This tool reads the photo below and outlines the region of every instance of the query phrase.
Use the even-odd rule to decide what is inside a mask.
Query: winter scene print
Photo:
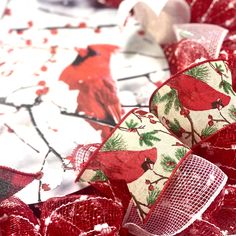
[[[165,80],[169,74],[167,62],[160,46],[148,40],[140,26],[132,23],[130,29],[121,32],[115,20],[116,13],[115,9],[98,9],[85,6],[78,8],[80,13],[76,19],[53,14],[50,18],[48,14],[40,10],[43,7],[52,6],[45,3],[37,12],[42,20],[32,16],[29,12],[19,20],[19,12],[14,10],[20,5],[17,1],[9,1],[9,8],[12,12],[4,16],[4,23],[13,27],[8,30],[1,28],[2,33],[6,37],[1,42],[0,71],[0,112],[1,116],[0,143],[2,155],[12,156],[3,160],[2,165],[11,166],[23,171],[42,172],[43,176],[40,180],[33,183],[20,193],[31,203],[46,199],[56,193],[60,195],[80,189],[82,187],[70,180],[76,178],[76,174],[73,170],[70,155],[77,146],[92,143],[100,143],[109,136],[110,132],[119,122],[126,112],[136,107],[142,107],[148,111],[149,96],[156,88],[156,84],[161,80]],[[85,17],[89,10],[94,13],[89,18]],[[46,26],[48,19],[52,19],[50,27]],[[14,143],[14,148],[9,148],[9,143]],[[104,11],[104,17],[98,17]],[[28,191],[35,193],[29,195]],[[36,27],[41,28],[36,32]]]
[[[133,236],[214,236],[236,235],[236,49],[236,2],[232,0],[165,0],[159,1],[139,0],[0,0],[0,236],[18,235],[33,236]]]

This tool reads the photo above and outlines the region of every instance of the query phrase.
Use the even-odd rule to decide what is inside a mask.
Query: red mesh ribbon
[[[7,236],[11,235],[46,236],[60,236],[67,235],[72,236],[85,235],[89,236],[96,235],[102,236],[103,235],[115,235],[120,229],[123,217],[123,208],[120,202],[112,198],[108,190],[107,193],[108,197],[98,196],[99,192],[95,190],[91,190],[96,193],[96,196],[88,195],[76,195],[59,198],[53,198],[40,205],[40,211],[41,215],[40,220],[36,218],[32,210],[22,201],[14,197],[9,198],[0,203],[0,223],[1,235]],[[108,186],[102,190],[108,189]],[[88,189],[87,192],[92,191]]]
[[[141,236],[162,235],[176,235],[221,236],[226,233],[236,235],[236,189],[234,185],[228,185],[224,188],[228,175],[230,184],[236,184],[235,133],[236,109],[233,104],[235,93],[235,68],[234,41],[229,35],[223,43],[227,31],[217,26],[204,25],[204,30],[201,25],[176,25],[175,30],[179,42],[169,45],[164,45],[164,49],[170,64],[171,73],[176,73],[188,67],[189,69],[179,73],[160,88],[161,93],[153,96],[149,107],[153,114],[138,110],[130,112],[141,122],[146,124],[137,126],[138,122],[133,118],[117,126],[116,130],[123,131],[138,136],[139,146],[132,146],[133,150],[124,151],[119,143],[129,140],[117,135],[114,140],[119,142],[115,149],[107,151],[113,144],[109,139],[101,146],[97,144],[85,145],[79,145],[74,151],[69,159],[74,169],[80,172],[81,177],[85,171],[98,171],[96,177],[90,187],[81,191],[76,195],[50,199],[43,203],[33,206],[33,211],[20,199],[9,197],[40,175],[30,175],[0,166],[0,185],[1,189],[0,218],[0,229],[1,235],[61,236],[66,235],[125,235],[132,234]],[[121,156],[128,160],[131,156],[135,158],[136,154],[138,159],[131,164],[141,163],[142,170],[138,169],[140,176],[152,171],[151,166],[162,157],[165,162],[165,173],[172,172],[168,177],[156,172],[153,173],[166,181],[158,196],[151,196],[154,192],[153,186],[154,180],[147,179],[145,183],[148,187],[149,197],[148,204],[138,204],[138,200],[132,195],[132,189],[128,185],[137,180],[138,176],[132,177],[133,168],[126,168],[126,176],[122,177],[118,161],[109,166],[109,171],[105,166],[106,158],[115,157],[123,164]],[[217,24],[231,30],[235,30],[235,1],[189,0],[192,22]],[[180,158],[180,153],[174,152],[175,159],[167,155],[158,156],[161,148],[151,148],[143,151],[142,146],[153,146],[153,142],[160,142],[169,149],[167,140],[155,136],[159,131],[177,140],[172,146],[179,146],[187,149],[191,146],[192,152],[184,153]],[[217,57],[223,41],[221,56],[228,60],[223,62],[209,61],[207,66],[212,68],[209,78],[203,63],[193,66],[197,61]],[[152,124],[162,123],[165,129],[142,132],[148,122]],[[203,123],[200,119],[201,115],[206,116],[207,124],[206,129],[194,130],[195,123]],[[141,219],[139,206],[148,208],[147,216]],[[212,75],[222,78],[218,89]],[[229,104],[233,106],[228,108],[228,121],[222,113]],[[226,124],[214,130],[214,122],[222,122]],[[104,169],[112,178],[108,178],[99,170],[98,166]],[[200,67],[202,75],[200,80],[195,73]],[[233,81],[229,80],[229,70],[232,70]],[[206,112],[210,111],[219,116],[216,118]],[[190,131],[184,125],[190,121]],[[185,122],[179,122],[176,118],[182,117]],[[114,1],[106,1],[107,4],[118,3]],[[215,28],[212,33],[207,27]],[[147,186],[143,186],[143,192],[147,190]],[[182,160],[176,163],[177,157]],[[176,142],[179,138],[183,143]]]

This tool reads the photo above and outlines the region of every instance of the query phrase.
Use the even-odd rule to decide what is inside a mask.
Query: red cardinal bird
[[[168,83],[169,86],[174,89],[177,90],[179,100],[184,107],[191,110],[200,111],[213,109],[223,107],[229,104],[230,100],[230,96],[228,96],[214,89],[204,82],[193,77],[188,75],[182,74]]]
[[[77,107],[77,112],[84,112],[88,116],[105,121],[113,125],[114,125],[121,119],[121,108],[117,94],[115,83],[112,79],[110,69],[110,58],[112,53],[119,48],[116,46],[101,44],[96,45],[91,45],[86,48],[88,49],[80,49],[79,54],[71,65],[65,68],[58,79],[63,81],[69,85],[69,89],[74,90],[80,90],[77,99],[78,106]],[[111,130],[108,126],[103,125],[90,121],[88,122],[97,130],[102,130],[101,138],[106,138]]]
[[[127,151],[127,150],[107,152],[99,152],[93,160],[89,164],[86,169],[98,170],[102,170],[107,177],[112,180],[125,180],[128,184],[136,180],[144,174],[147,170],[152,169],[156,161],[157,157],[157,151],[155,147],[151,149],[142,151]]]

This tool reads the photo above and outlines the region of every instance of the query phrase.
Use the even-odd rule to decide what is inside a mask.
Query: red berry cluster
[[[39,81],[38,84],[38,86],[41,86],[42,88],[36,90],[36,95],[41,96],[47,94],[49,90],[49,87],[46,86],[46,82],[44,81]]]
[[[148,188],[149,191],[153,191],[155,188],[153,184],[152,184],[150,180],[146,179],[145,182],[145,184],[149,185]]]
[[[208,115],[208,120],[209,118],[208,124],[209,126],[213,126],[214,125],[214,121],[212,115]]]
[[[180,115],[184,115],[182,116],[187,117],[189,115],[190,111],[189,110],[185,108],[181,108],[180,113]]]

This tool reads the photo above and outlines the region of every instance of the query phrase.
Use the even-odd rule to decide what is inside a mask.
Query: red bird
[[[152,148],[152,149],[140,151],[131,151],[125,150],[108,152],[99,152],[94,159],[89,162],[87,169],[98,170],[102,170],[107,177],[112,180],[125,180],[127,184],[136,180],[144,174],[147,170],[152,169],[156,161],[157,157],[157,152],[156,148]]]
[[[119,47],[112,45],[99,44],[88,46],[87,49],[80,49],[79,54],[71,65],[65,68],[62,72],[59,79],[69,85],[69,89],[74,90],[80,90],[77,99],[78,106],[76,112],[84,112],[87,116],[110,123],[110,124],[114,125],[121,119],[121,106],[118,99],[116,87],[111,75],[110,68],[110,60],[111,54]],[[97,130],[102,130],[101,137],[106,138],[112,129],[107,126],[90,121],[87,122]]]
[[[170,81],[168,84],[171,88],[177,90],[179,100],[184,107],[190,110],[200,111],[213,109],[223,107],[229,104],[230,100],[230,96],[228,96],[218,91],[211,87],[207,84],[206,83],[191,76],[183,74],[181,74],[176,78]]]

